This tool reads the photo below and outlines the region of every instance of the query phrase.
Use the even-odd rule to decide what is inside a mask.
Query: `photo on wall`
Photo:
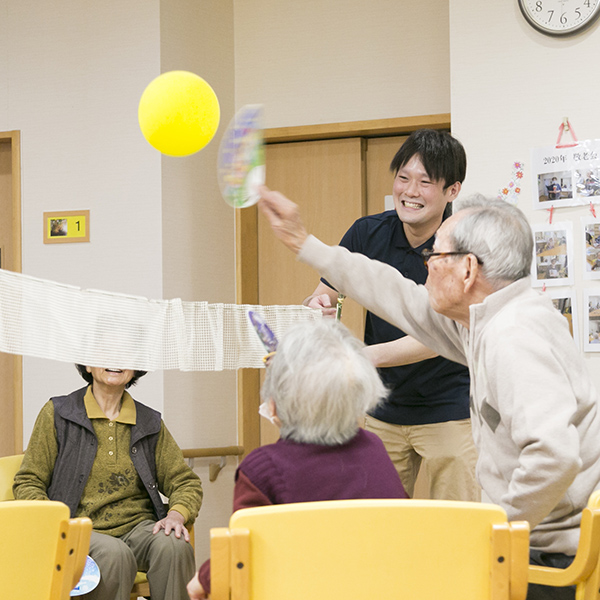
[[[50,219],[50,237],[62,236],[66,236],[68,233],[68,222],[66,218],[64,219]]]
[[[585,311],[584,320],[584,352],[600,352],[600,288],[584,289],[584,307]]]
[[[572,203],[573,197],[572,175],[570,171],[558,171],[538,174],[537,185],[538,200],[540,204],[548,203],[554,206],[564,206]]]
[[[554,306],[565,318],[567,320],[570,332],[578,349],[580,349],[579,330],[578,324],[579,322],[575,292],[571,290],[567,291],[557,290],[549,290],[545,292],[552,300]]]
[[[575,182],[575,194],[580,198],[585,200],[586,199],[595,203],[600,202],[600,168],[596,167],[589,167],[586,169],[579,169],[574,172]]]
[[[532,265],[532,277],[534,286],[562,286],[573,285],[573,263],[572,222],[563,222],[552,224],[538,224],[532,226],[534,234],[534,259]]]
[[[600,279],[600,218],[584,217],[581,219],[582,225],[582,235],[584,239],[583,268],[584,278],[590,280]]]

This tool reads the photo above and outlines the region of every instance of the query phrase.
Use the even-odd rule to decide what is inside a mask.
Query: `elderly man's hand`
[[[153,534],[157,534],[163,528],[165,535],[169,535],[173,531],[175,532],[175,536],[179,539],[183,533],[185,541],[190,542],[190,535],[184,524],[184,518],[182,514],[175,510],[172,510],[168,512],[167,516],[156,523],[153,529]]]
[[[200,583],[197,572],[187,585],[187,590],[190,600],[204,600],[209,597]]]
[[[262,186],[258,189],[261,196],[258,206],[268,220],[276,236],[290,249],[297,254],[308,236],[301,219],[297,205],[287,198],[281,193],[269,190],[266,186]]]

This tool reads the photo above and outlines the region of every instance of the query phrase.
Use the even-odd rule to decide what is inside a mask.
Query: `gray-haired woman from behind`
[[[374,366],[362,352],[364,344],[356,338],[340,323],[324,319],[320,321],[295,325],[284,335],[274,357],[270,360],[261,396],[281,432],[281,437],[276,443],[254,449],[237,468],[233,510],[265,505],[327,500],[390,498],[407,498],[406,494],[395,469],[381,441],[376,435],[359,428],[359,420],[387,394]],[[207,560],[187,586],[191,600],[205,599],[210,590],[210,568]]]

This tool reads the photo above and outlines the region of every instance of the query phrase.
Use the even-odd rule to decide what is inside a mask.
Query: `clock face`
[[[597,19],[600,14],[600,0],[518,0],[521,11],[528,22],[535,28],[543,33],[551,35],[569,35],[584,29]]]

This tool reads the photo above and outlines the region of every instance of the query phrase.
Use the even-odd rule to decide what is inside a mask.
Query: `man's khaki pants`
[[[408,495],[413,498],[415,482],[423,460],[429,480],[429,496],[433,499],[475,501],[481,501],[481,490],[475,479],[475,468],[477,457],[472,435],[470,419],[421,425],[397,425],[383,422],[367,415],[365,422],[365,429],[374,433],[381,439],[398,473]]]

